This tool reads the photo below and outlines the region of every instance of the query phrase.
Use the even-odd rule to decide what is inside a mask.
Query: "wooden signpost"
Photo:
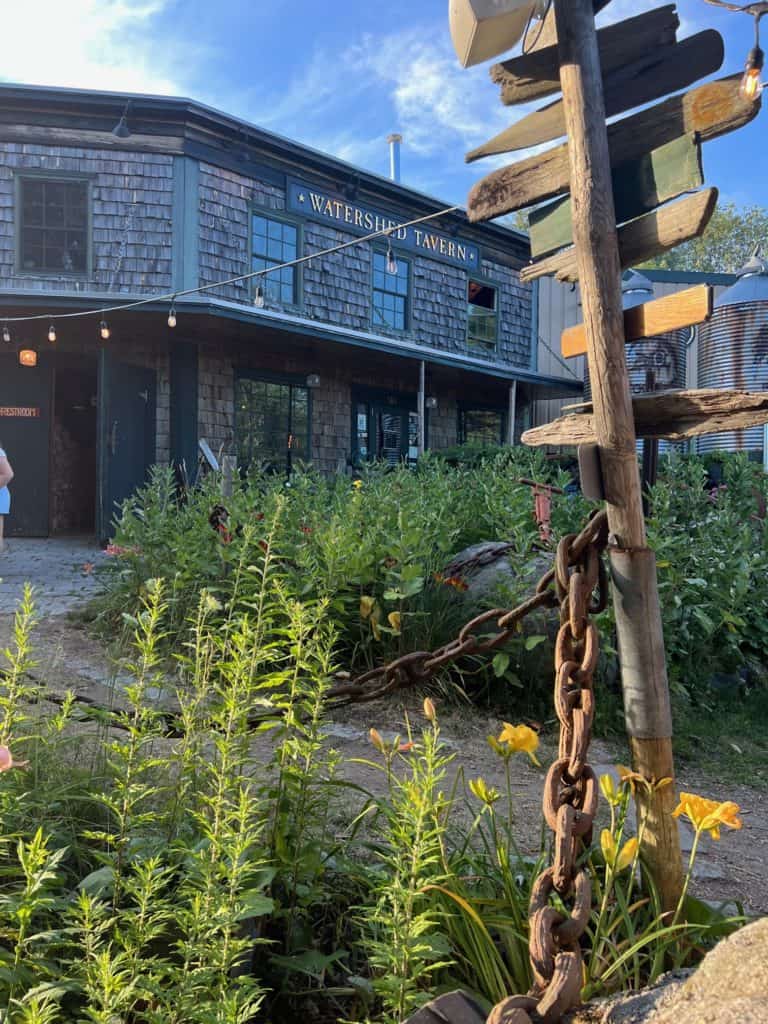
[[[631,400],[625,342],[698,323],[712,314],[712,291],[696,289],[624,313],[620,272],[703,233],[716,206],[717,189],[702,189],[701,144],[748,124],[758,113],[760,101],[740,94],[740,75],[690,88],[693,83],[721,67],[724,47],[718,34],[707,31],[679,42],[677,9],[670,4],[596,31],[594,0],[555,0],[526,54],[492,66],[491,77],[501,88],[502,103],[513,104],[561,92],[561,97],[469,153],[468,161],[566,137],[567,141],[486,175],[469,193],[468,219],[481,222],[528,207],[537,207],[530,219],[532,252],[538,259],[520,273],[525,282],[549,273],[562,280],[580,283],[585,323],[562,340],[567,355],[587,352],[593,393],[593,407],[526,434],[525,443],[592,443],[608,509],[612,578],[627,727],[635,769],[649,780],[674,776],[670,706],[654,558],[646,543],[635,429],[650,436],[684,437],[729,425],[768,421],[768,397],[695,391]],[[673,820],[674,786],[637,792],[646,823],[643,850],[666,910],[675,908],[681,891],[682,871],[677,829]],[[606,118],[647,103],[655,104],[607,126]],[[669,97],[676,88],[689,91]]]
[[[700,285],[666,297],[628,309],[624,313],[624,330],[626,342],[630,343],[693,326],[708,320],[712,316],[714,293],[710,285]],[[581,324],[565,330],[561,336],[561,351],[565,358],[587,354],[586,328]]]

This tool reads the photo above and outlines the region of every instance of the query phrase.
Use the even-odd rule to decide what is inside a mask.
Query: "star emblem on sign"
[[[298,200],[300,203],[304,203],[306,199],[306,195],[302,192],[298,194]]]

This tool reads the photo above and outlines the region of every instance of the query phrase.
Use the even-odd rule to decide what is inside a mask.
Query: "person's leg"
[[[0,555],[6,550],[6,546],[4,540],[4,524],[5,516],[0,514]]]

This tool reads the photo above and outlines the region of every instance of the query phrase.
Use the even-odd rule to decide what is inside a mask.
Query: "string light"
[[[265,305],[265,299],[264,290],[261,283],[259,283],[256,288],[254,296],[254,305],[259,308],[263,308]]]
[[[398,265],[393,251],[390,237],[388,235],[387,242],[386,269],[389,274],[396,275],[398,271]]]
[[[452,206],[339,244],[259,271],[255,271],[166,295],[151,295],[131,301],[108,307],[57,314],[57,319],[77,319],[101,315],[102,321],[105,313],[121,312],[171,300],[171,307],[168,318],[168,327],[176,327],[176,316],[175,301],[180,297],[196,295],[259,278],[267,274],[298,266],[386,236],[388,240],[388,270],[392,273],[397,273],[397,264],[389,237],[393,231],[398,231],[460,211],[460,207]],[[49,319],[50,313],[37,314],[7,318],[7,323],[25,323]],[[55,341],[57,336],[52,321],[49,330],[49,340]]]
[[[110,336],[110,330],[106,320],[102,319],[100,323],[100,335],[103,340],[109,340]]]
[[[6,322],[3,327],[2,332],[2,336],[3,342],[7,344],[11,342],[11,336],[9,328]]]
[[[750,52],[747,59],[745,71],[740,88],[741,95],[748,100],[756,100],[762,91],[763,86],[761,75],[764,65],[764,52],[759,46],[755,46]]]

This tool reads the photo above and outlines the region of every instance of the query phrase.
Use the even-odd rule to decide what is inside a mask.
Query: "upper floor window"
[[[398,257],[396,261],[396,270],[392,265],[386,253],[373,251],[373,294],[372,301],[373,317],[373,327],[385,327],[403,332],[407,325],[407,312],[409,292],[410,266],[408,261]]]
[[[252,219],[252,246],[251,263],[253,271],[264,270],[297,259],[299,244],[299,230],[298,225],[259,213],[254,213]],[[263,297],[279,305],[295,305],[297,301],[297,267],[284,267],[254,279],[254,290],[261,288]]]
[[[470,346],[479,347],[488,351],[494,351],[497,343],[498,329],[498,289],[484,282],[471,279],[468,282],[468,314],[467,339]]]
[[[83,180],[30,177],[21,177],[19,181],[19,248],[18,259],[19,269],[24,271],[71,274],[83,274],[87,273],[89,240],[88,221],[88,182]]]

